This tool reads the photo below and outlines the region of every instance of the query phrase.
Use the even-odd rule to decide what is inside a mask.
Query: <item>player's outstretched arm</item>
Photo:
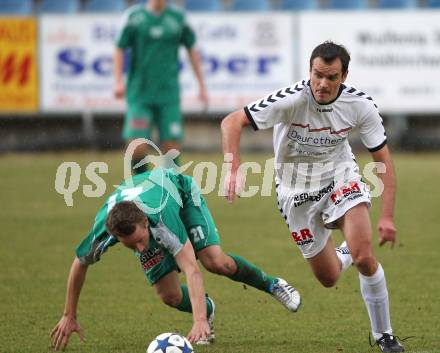
[[[384,163],[386,169],[385,173],[377,174],[385,187],[381,196],[381,215],[377,227],[379,238],[379,245],[381,246],[387,242],[391,242],[391,247],[393,247],[396,239],[396,229],[393,218],[394,212],[395,199],[396,183],[394,169],[392,159],[388,148],[386,145],[376,152],[372,152],[372,156],[375,162],[379,162]]]
[[[237,189],[237,185],[241,184],[240,176],[238,174],[240,163],[240,155],[239,151],[241,131],[242,131],[243,127],[250,125],[249,119],[247,117],[244,110],[238,110],[226,116],[221,122],[222,145],[224,156],[224,161],[231,164],[231,172],[226,176],[225,183],[225,194],[228,202],[233,203]]]
[[[185,274],[187,282],[191,304],[193,311],[193,326],[187,337],[191,343],[208,338],[210,334],[210,330],[207,318],[205,296],[205,292],[202,274],[198,266],[192,246],[189,240],[187,240],[183,248],[175,257],[177,263],[179,267]]]
[[[70,337],[73,332],[77,332],[81,340],[84,341],[85,339],[83,332],[76,318],[77,305],[78,303],[82,287],[86,277],[87,267],[81,264],[78,258],[75,258],[71,266],[71,267],[68,279],[66,299],[63,316],[51,332],[52,346],[56,351],[60,349],[64,350],[67,346]]]

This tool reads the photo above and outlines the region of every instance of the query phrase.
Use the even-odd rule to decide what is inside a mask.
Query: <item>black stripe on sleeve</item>
[[[259,130],[259,129],[254,120],[247,106],[243,108],[245,109],[244,110],[246,115],[252,126],[255,131]]]
[[[369,148],[368,151],[370,152],[374,152],[378,151],[384,147],[387,143],[387,139],[385,139],[381,144],[373,148]]]

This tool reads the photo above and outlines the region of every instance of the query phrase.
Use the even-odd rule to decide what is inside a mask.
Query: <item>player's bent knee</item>
[[[219,261],[214,261],[216,260],[208,262],[204,267],[205,267],[209,272],[220,275],[225,275],[227,274],[227,270],[225,264]]]
[[[368,273],[373,272],[376,266],[376,261],[375,257],[371,254],[366,255],[362,254],[357,256],[353,258],[353,264],[358,268],[361,273]]]
[[[204,261],[203,264],[206,270],[207,270],[212,273],[219,275],[223,275],[225,276],[233,274],[233,270],[229,268],[228,264],[222,259],[218,259],[216,258],[214,259],[209,259],[208,261]]]
[[[330,288],[336,285],[337,282],[339,277],[338,275],[321,275],[317,276],[317,278],[322,285],[327,288]]]
[[[162,293],[161,292],[160,297],[164,304],[165,304],[171,307],[177,307],[180,303],[182,299],[179,295],[171,293]]]
[[[337,283],[337,279],[319,279],[320,282],[324,287],[329,288],[333,287]]]

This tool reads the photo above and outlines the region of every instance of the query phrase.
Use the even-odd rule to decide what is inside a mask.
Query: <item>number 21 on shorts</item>
[[[194,242],[198,242],[202,241],[205,237],[205,236],[203,232],[202,228],[200,225],[190,229],[190,232],[194,239]]]

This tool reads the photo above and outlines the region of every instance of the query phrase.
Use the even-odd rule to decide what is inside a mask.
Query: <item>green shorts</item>
[[[219,234],[209,210],[203,197],[200,193],[200,190],[191,177],[184,175],[178,175],[179,183],[178,187],[180,195],[182,198],[183,206],[180,210],[180,216],[178,220],[174,220],[170,228],[179,229],[186,232],[191,243],[196,253],[205,248],[212,245],[220,245],[220,241]],[[155,260],[150,262],[153,264],[147,271],[144,265],[144,270],[149,282],[153,284],[169,273],[175,270],[179,270],[174,257],[169,253],[162,250],[162,255],[157,255]],[[157,252],[160,250],[156,250],[152,252]]]
[[[195,251],[196,252],[210,245],[220,245],[220,240],[219,235],[212,216],[208,208],[205,200],[201,193],[199,188],[191,177],[184,175],[179,175],[180,185],[184,192],[181,195],[183,203],[183,207],[180,212],[180,216],[185,226],[186,231]]]
[[[179,103],[158,105],[156,104],[129,104],[124,123],[123,132],[123,138],[126,140],[141,138],[151,139],[152,130],[156,127],[158,128],[160,142],[169,141],[176,141],[181,142],[183,139],[183,119],[180,111],[180,107]]]

